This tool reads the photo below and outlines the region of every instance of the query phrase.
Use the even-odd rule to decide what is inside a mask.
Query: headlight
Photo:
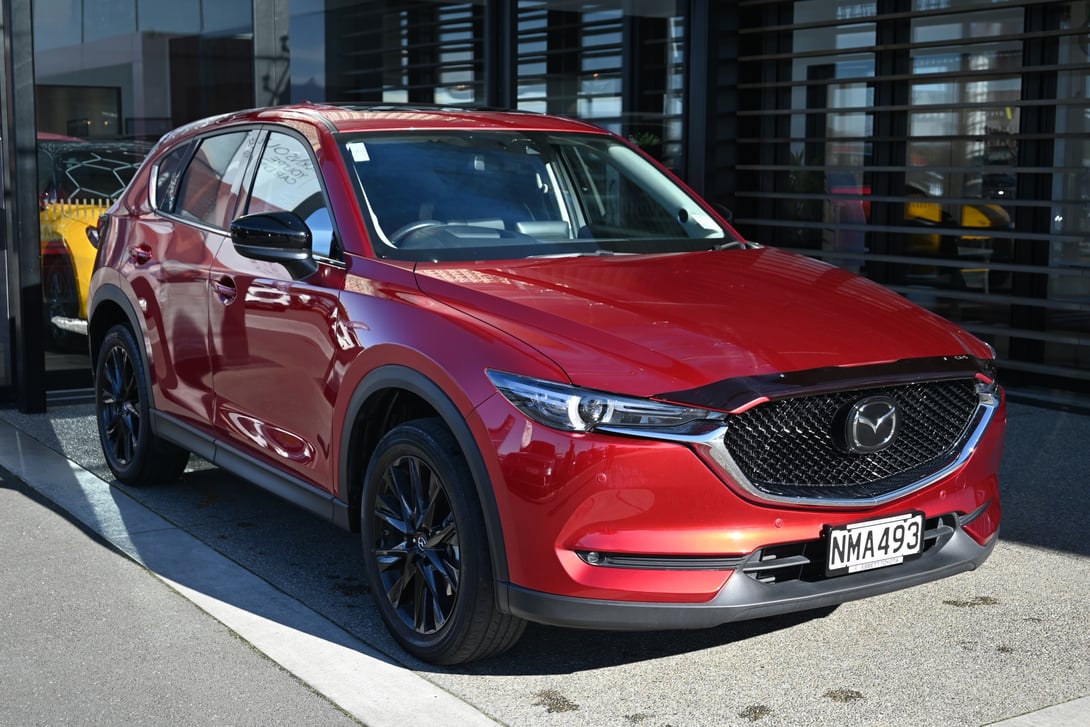
[[[506,399],[528,417],[541,424],[566,431],[583,432],[598,430],[621,434],[680,440],[699,439],[723,427],[723,415],[703,409],[667,404],[645,399],[629,398],[542,380],[489,370],[489,378]]]

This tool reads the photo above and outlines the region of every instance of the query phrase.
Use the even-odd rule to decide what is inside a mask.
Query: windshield
[[[343,142],[358,179],[361,198],[369,215],[379,255],[412,260],[454,260],[516,258],[550,255],[688,251],[737,242],[696,200],[635,151],[612,137],[588,134],[446,131],[367,134],[347,137]]]

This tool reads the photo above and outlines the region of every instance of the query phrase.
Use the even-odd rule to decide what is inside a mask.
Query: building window
[[[37,138],[44,153],[39,158],[39,176],[46,178],[79,169],[97,171],[107,183],[79,184],[74,192],[42,190],[39,232],[42,263],[44,321],[25,324],[45,326],[46,368],[57,388],[79,388],[89,384],[90,368],[86,335],[86,296],[95,253],[85,233],[122,189],[109,181],[127,179],[150,147],[167,130],[196,119],[253,105],[254,93],[253,0],[192,0],[187,2],[155,3],[138,0],[35,0],[32,4]]]
[[[1090,210],[1087,96],[1089,89],[1086,35],[1072,32],[1088,24],[1087,2],[1040,4],[963,0],[781,1],[741,0],[740,56],[737,225],[751,239],[794,249],[859,272],[956,321],[998,348],[1006,382],[1090,392],[1090,267],[1087,255]]]
[[[388,0],[381,2],[363,2],[335,8],[294,11],[304,3],[294,3],[291,24],[292,64],[292,100],[444,104],[483,104],[483,53],[484,2],[422,2],[418,0]]]
[[[517,106],[521,109],[579,118],[594,122],[628,138],[670,166],[680,168],[682,128],[685,38],[683,18],[677,12],[677,3],[666,0],[632,4],[618,0],[577,4],[554,0],[519,0],[517,7]]]

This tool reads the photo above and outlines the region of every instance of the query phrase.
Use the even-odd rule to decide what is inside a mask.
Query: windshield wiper
[[[548,253],[527,256],[528,259],[579,257],[590,256],[604,256],[625,255],[636,254],[615,251],[601,248],[590,250],[576,251],[570,252]]]

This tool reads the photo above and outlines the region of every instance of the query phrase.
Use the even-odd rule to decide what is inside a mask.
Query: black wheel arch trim
[[[420,372],[401,365],[391,364],[376,368],[365,376],[352,395],[345,413],[344,424],[341,429],[338,492],[349,493],[352,475],[349,458],[352,453],[353,423],[357,421],[360,411],[370,396],[386,389],[402,389],[414,394],[432,406],[456,439],[472,475],[485,524],[487,540],[495,581],[506,582],[509,573],[503,535],[503,530],[498,507],[486,464],[469,426],[461,412],[442,387]],[[498,604],[501,611],[507,612],[505,600],[501,598]],[[504,589],[498,589],[497,594],[502,595]]]
[[[96,369],[99,352],[95,342],[103,340],[112,324],[102,331],[95,327],[95,314],[104,303],[111,303],[120,308],[129,326],[131,332],[137,344],[141,365],[148,379],[149,391],[149,408],[152,413],[151,422],[153,433],[159,435],[156,425],[155,391],[152,379],[154,375],[151,367],[147,342],[144,327],[130,299],[122,289],[114,284],[106,283],[96,289],[88,307],[88,344],[90,351],[92,373]]]
[[[92,340],[104,337],[107,331],[94,328],[95,313],[99,310],[101,305],[107,302],[117,305],[122,311],[128,321],[130,329],[137,341],[144,370],[150,372],[145,333],[140,319],[131,301],[124,291],[115,285],[111,284],[104,284],[97,289],[88,307],[88,333]],[[91,347],[92,366],[97,359],[98,351]]]

